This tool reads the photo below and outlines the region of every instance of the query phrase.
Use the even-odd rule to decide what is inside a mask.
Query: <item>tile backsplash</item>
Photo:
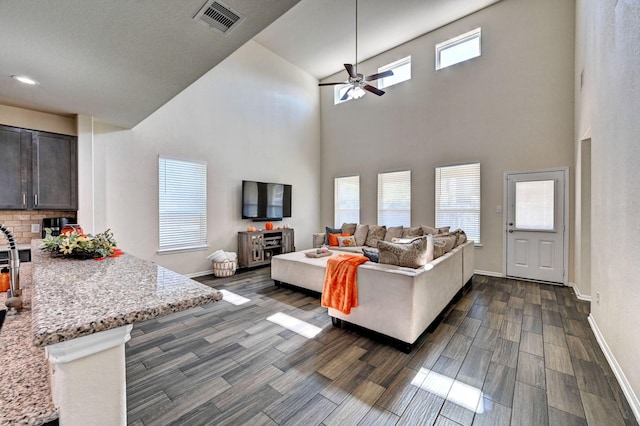
[[[0,210],[0,223],[4,225],[11,230],[18,244],[30,244],[31,239],[41,239],[42,219],[56,217],[77,217],[76,211],[56,211],[34,210]],[[7,239],[4,234],[0,232],[0,247],[8,245]],[[32,225],[39,225],[40,231],[35,233],[31,233]]]

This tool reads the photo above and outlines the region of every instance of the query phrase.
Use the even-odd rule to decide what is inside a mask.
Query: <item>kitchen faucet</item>
[[[9,244],[9,261],[10,283],[10,287],[5,304],[9,308],[14,308],[16,312],[20,311],[22,308],[22,303],[21,296],[22,292],[20,287],[19,272],[19,253],[15,241],[14,235],[4,224],[0,224],[0,229],[7,237]]]

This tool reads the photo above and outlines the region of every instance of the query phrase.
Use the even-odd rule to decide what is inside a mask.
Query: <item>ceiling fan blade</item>
[[[375,94],[379,96],[382,96],[385,92],[379,89],[368,84],[363,85],[363,89]]]
[[[344,66],[347,72],[351,78],[358,78],[358,76],[355,70],[354,65],[350,64],[344,64]]]
[[[365,77],[365,81],[371,81],[392,76],[394,75],[393,70],[389,70],[384,72],[371,75]]]
[[[342,82],[338,82],[324,83],[319,83],[318,86],[324,86],[339,85],[346,84],[349,82],[343,81]]]
[[[352,87],[348,89],[340,99],[342,101],[348,100],[349,94],[353,88],[354,87]]]

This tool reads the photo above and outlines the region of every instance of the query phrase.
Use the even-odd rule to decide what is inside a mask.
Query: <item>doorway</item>
[[[505,270],[508,277],[562,284],[566,284],[567,274],[566,274],[568,254],[567,236],[568,168],[527,172],[505,172],[505,203],[506,207],[505,240]]]

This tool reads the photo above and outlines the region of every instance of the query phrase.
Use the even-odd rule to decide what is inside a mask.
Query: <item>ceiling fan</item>
[[[367,83],[378,79],[393,76],[393,71],[390,70],[379,73],[366,76],[357,72],[358,52],[357,42],[358,40],[358,22],[357,18],[358,8],[358,1],[355,0],[355,37],[356,41],[355,48],[355,64],[344,64],[344,65],[349,77],[347,81],[324,83],[319,83],[319,86],[329,86],[350,84],[351,86],[344,94],[341,98],[342,101],[346,100],[350,98],[357,99],[365,95],[367,90],[368,91],[381,97],[385,92]]]

